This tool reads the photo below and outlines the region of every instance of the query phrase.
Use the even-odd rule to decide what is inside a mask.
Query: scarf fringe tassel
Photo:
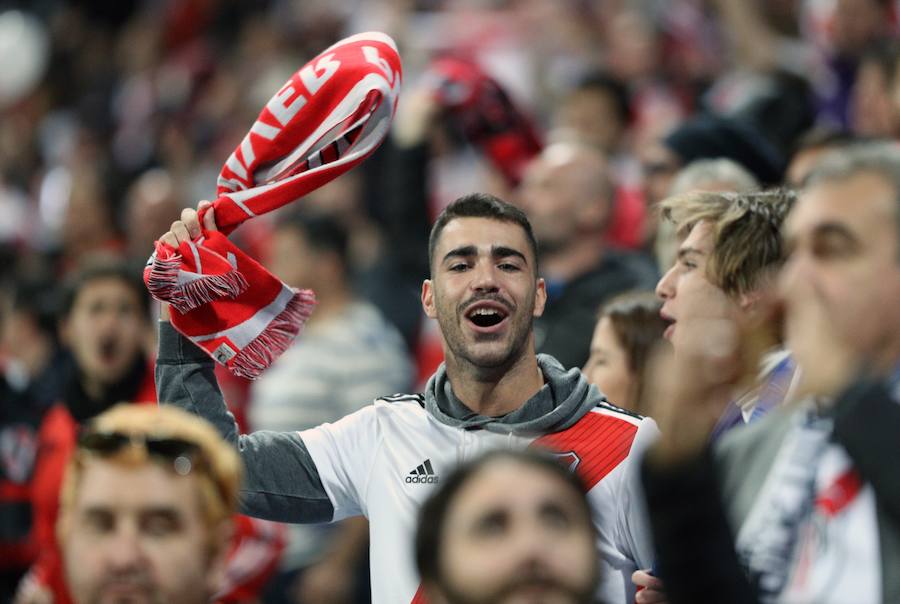
[[[227,363],[233,374],[251,380],[256,378],[279,356],[290,346],[311,314],[316,304],[315,293],[310,290],[296,290],[294,295],[279,314],[272,319],[264,330]]]
[[[235,269],[223,274],[203,276],[180,286],[177,283],[182,260],[180,255],[174,255],[167,259],[155,259],[146,282],[151,295],[158,300],[170,303],[175,310],[183,314],[210,302],[222,299],[234,299],[248,289],[249,284],[243,274]]]

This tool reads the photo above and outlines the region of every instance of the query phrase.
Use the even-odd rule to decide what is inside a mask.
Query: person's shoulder
[[[760,489],[773,465],[775,458],[795,422],[793,417],[798,411],[792,407],[780,407],[758,421],[731,431],[713,446],[713,458],[723,500],[727,502],[729,517],[737,525],[745,518]]]
[[[596,406],[589,413],[599,414],[608,417],[623,421],[636,426],[642,425],[646,422],[653,422],[648,418],[638,413],[615,405],[607,400],[603,400],[598,402]]]
[[[717,463],[728,466],[736,464],[743,465],[747,461],[762,455],[761,451],[772,452],[790,429],[792,415],[797,411],[789,407],[779,407],[759,420],[731,431],[724,435],[716,444],[713,450]]]

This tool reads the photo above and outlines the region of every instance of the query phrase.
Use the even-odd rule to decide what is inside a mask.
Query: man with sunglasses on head
[[[96,417],[81,435],[76,450],[68,465],[62,491],[57,525],[67,581],[75,604],[162,602],[173,604],[199,604],[209,602],[222,585],[225,558],[233,529],[232,519],[236,508],[241,472],[239,457],[206,422],[173,407],[120,405]]]

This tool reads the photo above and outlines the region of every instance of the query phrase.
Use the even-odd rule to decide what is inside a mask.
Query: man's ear
[[[424,280],[422,285],[421,300],[424,311],[427,317],[432,319],[436,319],[436,310],[434,304],[433,282],[429,279]]]
[[[538,278],[536,282],[535,304],[533,314],[535,318],[539,317],[543,314],[547,298],[545,280],[542,278]]]

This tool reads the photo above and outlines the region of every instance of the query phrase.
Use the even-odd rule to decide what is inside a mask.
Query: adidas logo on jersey
[[[439,479],[433,469],[430,459],[426,459],[423,463],[409,473],[405,480],[406,484],[433,484],[438,483]]]

